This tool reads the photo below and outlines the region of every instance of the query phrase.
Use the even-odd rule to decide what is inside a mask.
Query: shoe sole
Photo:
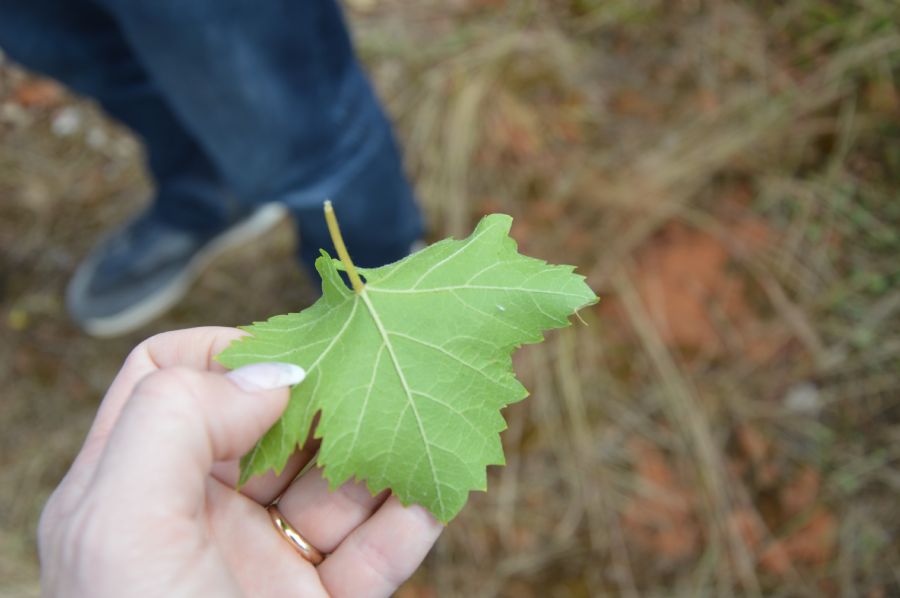
[[[128,309],[113,316],[89,319],[80,323],[83,330],[92,337],[107,338],[122,335],[132,331],[148,323],[165,313],[182,299],[202,272],[220,255],[230,249],[243,244],[263,234],[279,223],[285,216],[287,211],[283,205],[274,203],[263,206],[247,219],[224,232],[212,240],[192,258],[184,270],[167,285]],[[72,288],[85,283],[76,275],[71,284]]]

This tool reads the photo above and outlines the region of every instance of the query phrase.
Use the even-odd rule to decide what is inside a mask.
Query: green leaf
[[[229,368],[264,361],[285,361],[305,367],[308,378],[293,390],[287,411],[242,461],[241,483],[269,469],[280,471],[291,454],[306,441],[316,412],[322,413],[314,434],[322,440],[317,461],[333,489],[353,477],[365,480],[372,494],[388,488],[405,504],[420,503],[445,523],[463,508],[470,490],[486,490],[486,465],[505,463],[499,434],[506,426],[499,410],[528,395],[512,372],[511,352],[521,344],[541,342],[543,330],[568,326],[568,316],[597,298],[571,266],[553,266],[517,253],[515,242],[508,235],[512,219],[502,214],[485,217],[467,240],[444,240],[396,263],[375,269],[358,269],[366,281],[364,292],[357,294],[345,285],[339,273],[341,264],[324,253],[315,264],[323,279],[323,297],[303,312],[273,318],[246,328],[252,335],[236,341],[217,358]]]

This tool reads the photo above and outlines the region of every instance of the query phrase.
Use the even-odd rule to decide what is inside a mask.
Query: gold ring
[[[280,533],[294,548],[300,555],[314,566],[320,564],[324,559],[323,554],[302,537],[290,524],[285,518],[275,503],[267,507],[268,512],[275,527]]]

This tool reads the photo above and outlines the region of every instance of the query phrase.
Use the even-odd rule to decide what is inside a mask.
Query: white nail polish
[[[270,390],[297,384],[305,378],[305,370],[297,365],[279,362],[266,362],[247,365],[239,368],[225,374],[229,379],[243,390],[250,391]]]

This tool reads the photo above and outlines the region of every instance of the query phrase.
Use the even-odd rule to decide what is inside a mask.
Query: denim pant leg
[[[0,4],[0,47],[12,58],[27,67],[55,78],[78,92],[94,98],[113,116],[134,130],[145,141],[149,168],[157,185],[154,208],[164,219],[175,225],[198,230],[212,230],[224,226],[228,217],[223,184],[212,164],[163,99],[156,85],[133,54],[112,17],[90,0],[3,0]]]
[[[321,212],[322,200],[332,198],[352,257],[361,264],[374,265],[399,259],[422,233],[422,225],[389,124],[356,59],[340,9],[334,0],[190,0],[155,0],[149,3],[132,0],[98,0],[114,15],[127,40],[185,126],[207,152],[228,185],[242,199],[254,202],[281,201],[291,207],[300,221],[301,255],[309,267],[319,247],[332,248]]]

